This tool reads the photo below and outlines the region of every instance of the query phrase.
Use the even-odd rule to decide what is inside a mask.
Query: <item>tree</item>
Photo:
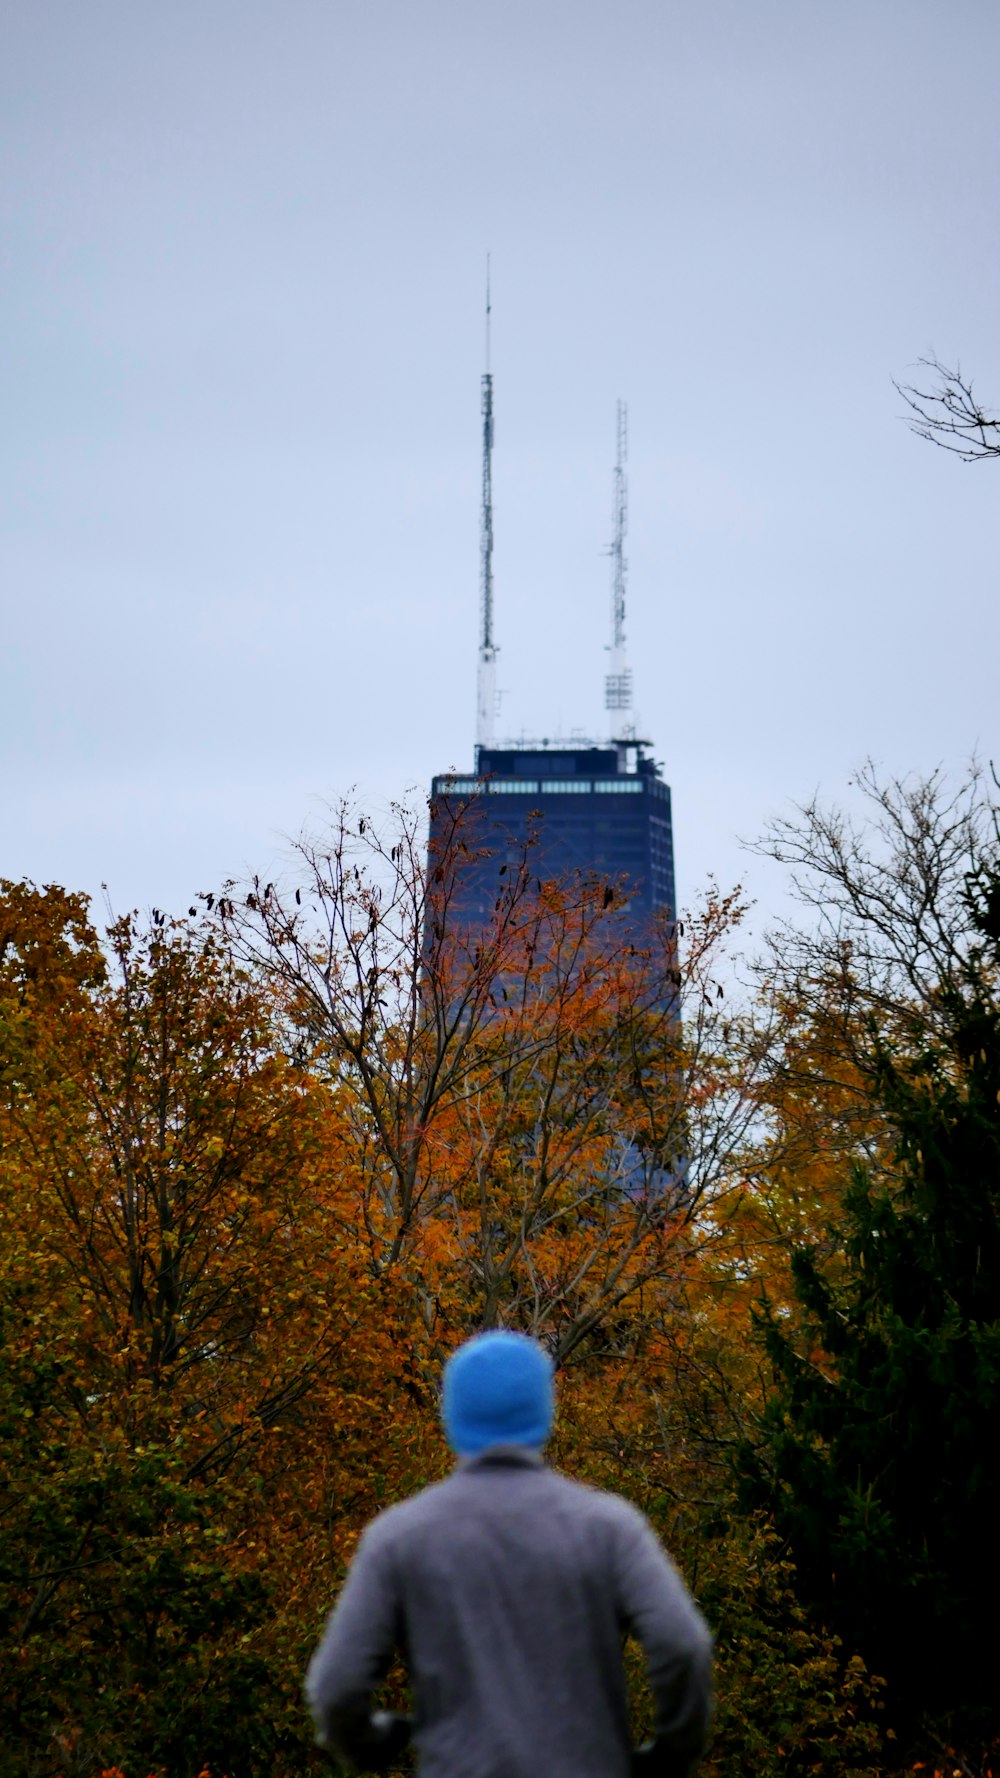
[[[506,881],[486,930],[462,931],[452,913],[456,875],[470,844],[458,813],[427,869],[419,814],[397,806],[386,831],[341,806],[329,835],[300,841],[298,882],[227,886],[215,910],[246,964],[272,984],[288,1024],[288,1043],[330,1087],[345,1118],[345,1165],[351,1169],[372,1277],[401,1276],[415,1296],[432,1365],[458,1334],[503,1320],[546,1338],[560,1363],[612,1327],[645,1286],[683,1271],[707,1199],[729,1190],[746,1110],[725,1056],[717,957],[740,916],[738,897],[710,897],[682,938],[667,920],[641,944],[621,916],[621,889],[593,876],[541,882],[533,872],[531,846],[500,870]]]
[[[983,410],[974,396],[972,382],[963,375],[959,366],[949,368],[934,357],[919,360],[934,380],[929,388],[897,383],[893,384],[911,411],[910,426],[917,435],[960,457],[964,462],[976,462],[1000,457],[1000,417]]]
[[[1000,1479],[992,1456],[993,1426],[1000,1403],[1000,827],[977,771],[949,797],[939,777],[917,785],[881,784],[870,768],[861,778],[876,818],[868,833],[812,806],[770,838],[775,854],[793,862],[801,892],[819,914],[818,925],[781,946],[785,990],[797,988],[824,1037],[826,1053],[849,1057],[873,1109],[876,1141],[850,1168],[839,1214],[821,1240],[800,1244],[792,1259],[799,1318],[770,1304],[759,1321],[774,1380],[754,1438],[739,1454],[744,1503],[768,1510],[795,1558],[798,1589],[819,1615],[891,1682],[889,1702],[909,1726],[927,1712],[996,1734],[994,1609],[1000,1580]]]
[[[720,1451],[750,1417],[760,1385],[744,1336],[746,1301],[794,1202],[811,1229],[826,1185],[803,1190],[798,1168],[811,1134],[858,1099],[849,1068],[810,1106],[805,1024],[796,1058],[798,1135],[782,1149],[790,1186],[762,1204],[755,1141],[774,1081],[774,1042],[721,993],[719,959],[739,916],[738,900],[710,894],[694,919],[637,940],[620,918],[616,885],[582,877],[539,883],[526,856],[508,870],[487,932],[454,931],[447,853],[425,868],[418,822],[404,811],[386,834],[342,810],[331,836],[303,842],[297,879],[207,897],[207,921],[120,921],[100,944],[80,898],[8,884],[0,895],[0,1413],[3,1428],[0,1735],[13,1772],[79,1778],[102,1766],[283,1778],[310,1769],[299,1674],[345,1560],[371,1512],[441,1474],[448,1461],[436,1421],[439,1360],[465,1332],[494,1321],[532,1328],[561,1363],[557,1459],[574,1473],[641,1498],[698,1584],[720,1629],[726,1770],[809,1770],[845,1749],[859,1770],[875,1742],[856,1712],[870,1684],[789,1596],[786,1569],[755,1529],[735,1525],[720,1484]]]
[[[336,1229],[346,1189],[328,1161],[336,1140],[336,1105],[280,1052],[268,994],[239,969],[216,933],[182,922],[119,920],[102,949],[80,898],[24,885],[0,885],[0,1416],[3,1432],[0,1622],[5,1678],[0,1693],[1,1770],[72,1774],[126,1760],[197,1772],[207,1759],[233,1774],[278,1769],[284,1753],[300,1768],[308,1740],[298,1698],[304,1616],[320,1611],[318,1563],[332,1509],[370,1510],[402,1444],[363,1409],[378,1382],[389,1423],[405,1359],[390,1292],[378,1289]]]
[[[641,952],[618,917],[615,887],[591,879],[539,884],[521,861],[485,935],[449,931],[447,859],[427,873],[415,831],[404,826],[383,843],[361,816],[309,852],[297,891],[258,885],[209,903],[207,921],[119,920],[100,944],[81,897],[5,884],[0,899],[0,1413],[5,1429],[0,1625],[8,1656],[0,1713],[14,1768],[82,1776],[95,1762],[279,1773],[306,1758],[297,1678],[339,1566],[371,1511],[436,1475],[447,1460],[435,1422],[439,1359],[466,1330],[497,1320],[533,1328],[603,1402],[641,1347],[641,1328],[675,1300],[707,1229],[703,1209],[731,1188],[743,1106],[727,1064],[715,960],[737,916],[736,904],[712,898],[685,934],[683,958],[667,928]]]

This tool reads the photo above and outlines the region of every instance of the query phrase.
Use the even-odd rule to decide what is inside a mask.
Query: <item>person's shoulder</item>
[[[577,1516],[589,1518],[628,1533],[648,1532],[651,1528],[648,1520],[638,1507],[622,1496],[568,1476],[551,1469],[548,1473],[567,1508]]]
[[[478,1519],[483,1513],[484,1503],[479,1491],[470,1489],[468,1472],[459,1467],[444,1478],[380,1512],[369,1524],[362,1539],[367,1553],[389,1553],[442,1523],[450,1524],[469,1514]],[[547,1465],[532,1470],[518,1472],[537,1508],[564,1516],[568,1520],[606,1528],[610,1534],[628,1539],[651,1534],[651,1526],[641,1511],[624,1497],[575,1479]]]
[[[363,1541],[369,1550],[389,1549],[401,1538],[406,1538],[423,1524],[447,1510],[446,1497],[454,1480],[453,1475],[430,1484],[404,1499],[385,1508],[370,1521],[365,1531]]]

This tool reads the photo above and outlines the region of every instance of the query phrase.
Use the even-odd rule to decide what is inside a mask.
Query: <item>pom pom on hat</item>
[[[449,1444],[458,1456],[470,1456],[497,1444],[516,1444],[540,1449],[550,1433],[554,1414],[553,1368],[550,1359],[539,1344],[523,1334],[497,1330],[475,1337],[456,1350],[445,1367],[442,1403],[442,1417]]]

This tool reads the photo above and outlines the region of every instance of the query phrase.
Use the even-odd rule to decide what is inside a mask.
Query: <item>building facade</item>
[[[631,739],[603,744],[566,742],[479,747],[475,775],[444,774],[433,778],[429,840],[432,856],[440,855],[459,805],[463,808],[463,833],[475,842],[456,874],[451,919],[468,930],[489,923],[506,866],[520,860],[529,842],[532,874],[546,879],[578,872],[625,880],[629,916],[641,927],[656,913],[676,910],[670,789],[643,743]]]

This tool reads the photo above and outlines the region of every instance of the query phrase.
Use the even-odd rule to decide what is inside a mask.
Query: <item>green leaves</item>
[[[794,1555],[801,1594],[890,1680],[895,1705],[912,1719],[928,1709],[988,1718],[1000,1563],[1000,1476],[991,1456],[1000,1395],[1000,957],[985,893],[973,906],[984,944],[969,950],[928,1019],[911,1008],[906,1039],[876,1031],[871,1039],[871,1077],[879,1110],[896,1137],[896,1172],[878,1177],[859,1165],[844,1186],[839,1256],[803,1247],[793,1257],[793,1279],[802,1318],[796,1326],[765,1310],[758,1327],[772,1366],[773,1384],[754,1442],[745,1442],[738,1461],[743,1502],[767,1509]]]

